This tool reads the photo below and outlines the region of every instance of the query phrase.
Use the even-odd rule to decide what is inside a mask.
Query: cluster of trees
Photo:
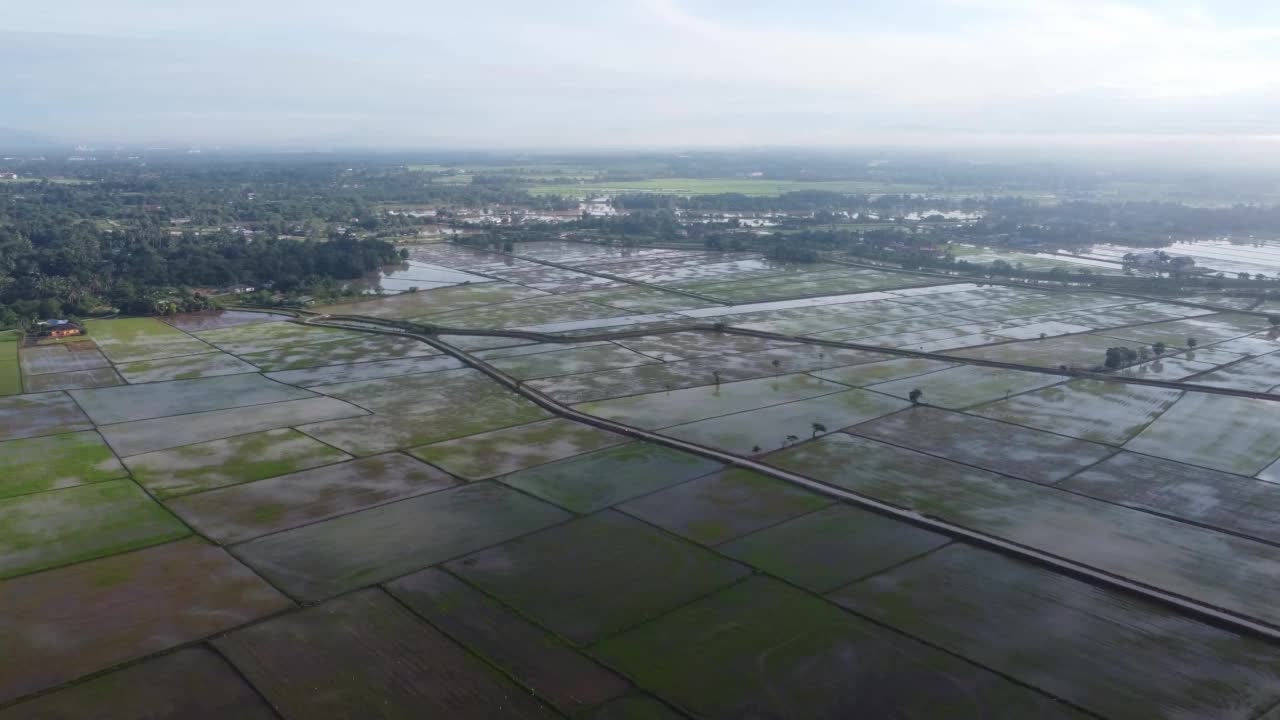
[[[958,235],[971,241],[988,244],[999,238],[1034,241],[1050,246],[1069,248],[1108,242],[1151,245],[1167,245],[1178,240],[1215,238],[1228,236],[1247,239],[1250,235],[1280,235],[1280,206],[1238,205],[1227,207],[1196,207],[1170,202],[1134,202],[1112,203],[1088,201],[1073,201],[1053,205],[1036,203],[1025,199],[1005,198],[985,203],[983,218],[959,231]]]
[[[570,227],[576,229],[588,230],[599,234],[625,236],[643,236],[661,240],[674,240],[686,235],[679,220],[670,209],[640,211],[610,216],[586,216],[574,222]]]
[[[1154,357],[1158,359],[1167,352],[1167,345],[1163,341],[1154,343],[1150,348],[1142,345],[1135,350],[1126,346],[1109,347],[1106,351],[1103,365],[1106,369],[1113,370],[1121,369],[1139,363],[1145,363]],[[1186,347],[1190,350],[1195,350],[1198,346],[1198,341],[1194,336],[1186,339]],[[1280,318],[1277,318],[1277,322],[1272,325],[1280,324]]]
[[[171,234],[169,230],[150,227],[100,231],[92,222],[0,224],[0,324],[12,326],[35,318],[92,315],[112,308],[131,313],[151,312],[175,305],[182,309],[199,309],[207,301],[192,288],[218,289],[230,285],[266,286],[281,292],[300,291],[325,280],[359,278],[388,264],[403,262],[403,254],[388,242],[345,235],[326,240],[296,240],[229,232]]]
[[[770,212],[815,213],[836,211],[903,214],[933,210],[980,210],[983,203],[978,199],[951,200],[918,194],[884,194],[876,195],[815,190],[804,190],[783,193],[775,196],[753,196],[737,193],[710,194],[686,196],[650,193],[619,194],[613,198],[613,205],[620,210],[682,210],[700,212],[766,213]]]
[[[503,184],[437,182],[437,176],[370,158],[322,160],[299,158],[286,162],[254,159],[207,163],[183,162],[119,162],[63,167],[54,163],[23,166],[24,173],[32,176],[71,174],[84,182],[0,184],[0,221],[5,214],[28,220],[35,216],[110,221],[131,226],[167,225],[177,220],[195,227],[212,227],[231,224],[323,237],[335,223],[373,231],[418,225],[426,220],[383,213],[383,206],[393,204],[445,207],[460,206],[523,205],[539,209],[564,209],[563,199],[533,197],[519,187]]]

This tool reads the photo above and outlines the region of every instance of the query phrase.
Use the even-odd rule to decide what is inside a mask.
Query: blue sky
[[[627,0],[561,1],[309,0],[63,0],[57,3],[3,3],[0,14],[0,125],[88,142],[227,144],[321,144],[393,147],[520,147],[915,144],[940,145],[1127,142],[1136,137],[1235,143],[1280,135],[1280,2],[1096,2],[1092,0],[788,0]]]

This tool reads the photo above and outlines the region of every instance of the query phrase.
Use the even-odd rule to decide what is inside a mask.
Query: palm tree
[[[812,432],[811,438],[816,438],[817,434],[821,433],[825,433],[828,431],[826,426],[823,423],[815,422],[811,424]]]
[[[779,375],[781,363],[781,360],[776,358],[771,361],[771,365],[772,365],[775,371],[775,379]]]

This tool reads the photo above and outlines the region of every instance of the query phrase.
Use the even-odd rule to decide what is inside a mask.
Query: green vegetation
[[[212,352],[213,348],[183,332],[156,319],[145,318],[123,318],[88,322],[85,327],[105,356],[114,362],[127,362],[208,352]]]
[[[97,432],[83,432],[0,442],[0,497],[12,496],[85,484],[125,477],[127,473]]]
[[[22,375],[20,367],[18,353],[22,338],[20,334],[15,332],[0,332],[0,395],[10,395],[22,393]]]
[[[129,480],[115,480],[0,500],[0,578],[8,578],[42,569],[117,553],[160,543],[190,534],[190,530]]]
[[[136,480],[157,497],[168,498],[230,485],[270,478],[349,459],[347,455],[290,429],[279,429],[191,445],[130,457],[126,461]]]

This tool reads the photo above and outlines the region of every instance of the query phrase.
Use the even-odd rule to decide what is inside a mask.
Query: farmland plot
[[[222,544],[234,543],[453,486],[456,482],[449,475],[401,454],[388,454],[325,466],[253,482],[239,484],[177,498],[168,502],[168,507],[204,535]]]
[[[116,369],[131,383],[144,383],[191,379],[257,372],[255,367],[231,355],[220,352],[213,352],[202,354],[120,364]]]
[[[196,336],[223,351],[237,355],[261,352],[307,344],[362,339],[367,335],[351,330],[313,326],[287,322],[275,322],[235,326],[199,332]]]
[[[663,434],[743,455],[750,455],[786,446],[828,431],[833,431],[897,412],[910,406],[908,402],[862,390],[854,389],[804,400],[709,419],[663,429]]]
[[[0,442],[0,498],[97,482],[125,477],[128,473],[96,432],[86,431],[74,433]]]
[[[274,372],[361,362],[409,358],[436,355],[441,352],[431,346],[413,338],[379,334],[365,334],[355,339],[299,345],[293,345],[261,352],[243,354],[241,359],[266,372]]]
[[[195,332],[239,325],[267,322],[277,322],[290,319],[289,315],[275,313],[227,310],[210,310],[204,311],[178,314],[162,318],[165,323],[185,332]]]
[[[464,479],[479,480],[516,471],[626,442],[624,436],[565,419],[555,418],[524,425],[482,433],[412,449],[411,454]]]
[[[336,365],[270,373],[265,376],[272,380],[301,387],[309,387],[385,378],[463,368],[461,362],[452,357],[440,355]]]
[[[982,550],[956,545],[834,593],[833,599],[847,607],[1054,694],[1107,717],[1133,717],[1146,714],[1248,719],[1280,698],[1280,654],[1264,643],[1177,615],[1157,606]],[[1098,664],[1099,647],[1123,646],[1127,650],[1112,663]],[[1167,683],[1169,676],[1185,676],[1185,682]],[[950,588],[946,594],[933,591],[938,587]]]
[[[122,478],[0,500],[0,579],[156,544],[188,535],[191,531],[130,481]]]
[[[641,442],[627,444],[516,472],[501,478],[501,482],[580,514],[588,514],[630,499],[719,470],[723,465],[701,457],[664,447]]]
[[[546,411],[471,368],[315,387],[318,391],[359,404],[374,411],[376,415],[307,425],[298,429],[354,455],[365,456],[442,441],[543,419],[549,416]]]
[[[0,703],[214,634],[288,608],[291,602],[223,551],[201,540],[189,539],[43,572],[0,583],[0,605],[6,608],[8,621],[0,629],[0,645],[12,651],[0,654]],[[67,617],[76,617],[84,624],[79,632],[67,632]]]
[[[119,363],[209,352],[213,349],[207,344],[154,318],[129,318],[86,322],[86,328],[104,355],[113,362]]]
[[[748,470],[734,469],[702,477],[623,504],[618,509],[669,531],[704,545],[716,545],[749,533],[822,508],[831,503],[830,499]]]
[[[652,618],[749,573],[746,567],[657,530],[611,509],[447,563],[446,568],[580,646],[647,619]]]
[[[1257,480],[1127,452],[1122,452],[1060,483],[1060,487],[1126,506],[1152,511],[1274,542],[1280,542],[1280,485],[1272,483],[1265,470]]]
[[[865,577],[947,544],[950,538],[847,505],[837,504],[763,529],[719,546],[720,552],[814,592],[827,592],[854,580]]]
[[[654,621],[610,638],[593,648],[593,653],[655,691],[703,717],[730,718],[760,713],[767,717],[928,717],[942,707],[953,718],[1011,717],[1062,720],[1081,717],[1057,703],[993,673],[844,612],[824,601],[766,577],[758,576],[692,602]]]
[[[44,393],[0,397],[0,440],[6,440],[64,433],[93,429],[93,424],[66,392],[48,392]]]
[[[1101,443],[1121,445],[1141,432],[1177,402],[1183,393],[1177,390],[1146,387],[1121,383],[1090,380],[1077,380],[987,405],[972,411],[982,416]]]
[[[135,479],[157,497],[166,498],[277,476],[349,459],[347,455],[290,429],[283,428],[194,444],[130,457],[125,461]]]
[[[1273,600],[1280,587],[1280,556],[1268,545],[1027,482],[1006,478],[907,450],[843,434],[834,434],[770,456],[768,462],[890,503],[1041,550],[1270,623],[1280,616]]]
[[[923,393],[921,400],[929,405],[951,409],[959,409],[1010,396],[1062,382],[1062,378],[1055,375],[997,368],[963,365],[903,379],[864,386],[875,391],[908,400],[912,392],[918,389]]]
[[[549,293],[508,283],[486,283],[435,289],[413,293],[404,293],[390,297],[319,308],[320,312],[332,314],[354,314],[393,319],[417,319],[465,309],[525,301],[537,298],[550,297]]]
[[[110,363],[92,342],[76,342],[23,348],[18,352],[24,376],[32,376],[44,374],[77,372],[109,367]]]
[[[340,418],[349,418],[367,414],[365,410],[333,398],[325,397],[311,397],[305,399],[127,422],[100,427],[100,432],[117,453],[124,457],[261,431],[295,426]]]
[[[1254,475],[1280,457],[1280,406],[1272,401],[1189,392],[1143,432],[1125,445],[1125,449],[1196,465],[1246,475]]]
[[[269,535],[235,546],[236,555],[292,595],[309,600],[319,600],[374,583],[390,579],[564,521],[570,516],[561,510],[500,485],[486,482],[442,490]],[[333,546],[347,549],[340,554],[330,551]]]
[[[1075,471],[1112,454],[1113,449],[1104,446],[963,414],[933,408],[917,407],[910,410],[857,428],[853,431],[860,435],[1043,484],[1051,484],[1066,477]]]
[[[669,392],[632,396],[584,404],[577,407],[579,411],[646,429],[661,428],[689,422],[842,391],[844,386],[801,374],[676,390]]]
[[[125,384],[124,380],[113,367],[102,367],[97,369],[37,375],[27,375],[24,380],[27,393],[36,393],[63,390],[109,387]]]
[[[581,348],[572,348],[563,350],[506,357],[489,361],[490,365],[516,378],[523,380],[591,372],[661,362],[656,359],[613,344],[607,344]]]
[[[183,415],[227,408],[266,404],[315,397],[314,393],[275,382],[256,374],[243,374],[208,378],[96,389],[74,390],[70,393],[75,400],[96,423],[103,425],[175,415]]]

